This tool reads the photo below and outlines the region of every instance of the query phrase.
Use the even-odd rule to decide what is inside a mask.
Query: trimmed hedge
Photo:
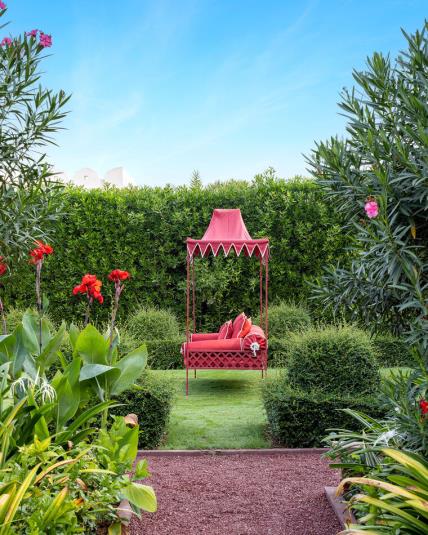
[[[171,339],[179,337],[179,325],[176,318],[172,312],[168,310],[150,307],[143,307],[134,311],[129,317],[126,323],[126,329],[129,335],[135,339],[139,344],[151,340]]]
[[[180,369],[184,367],[183,357],[180,352],[181,345],[185,340],[185,338],[177,338],[172,340],[153,340],[147,341],[148,357],[148,367],[152,369]]]
[[[110,414],[120,415],[124,416],[130,413],[135,413],[138,417],[140,426],[139,437],[139,449],[153,449],[159,446],[166,431],[169,420],[173,398],[175,392],[169,383],[164,379],[158,377],[154,377],[150,372],[146,372],[135,386],[115,398],[118,403],[123,403],[123,405],[110,409]]]
[[[272,337],[271,338],[269,334],[268,351],[268,363],[270,367],[277,368],[283,368],[287,367],[289,362],[291,349],[293,342],[293,336],[289,336],[288,338],[280,338]]]
[[[308,311],[304,307],[284,302],[271,306],[268,313],[269,323],[269,336],[279,339],[283,339],[289,332],[300,332],[310,327],[312,323],[310,315]],[[260,319],[258,315],[256,323],[260,326]]]
[[[372,339],[372,344],[374,348],[378,362],[381,367],[415,367],[415,362],[413,356],[407,343],[401,338],[388,334],[378,335]]]
[[[364,397],[340,397],[311,392],[295,391],[286,385],[283,379],[266,383],[263,392],[263,398],[271,433],[275,441],[286,447],[318,447],[323,445],[322,439],[326,436],[328,428],[343,428],[353,430],[359,430],[359,421],[339,409],[349,408],[363,412],[375,418],[384,417],[384,412],[376,398]]]
[[[374,393],[379,385],[380,377],[375,354],[369,336],[363,331],[351,326],[339,327],[330,326],[321,330],[311,329],[295,337],[290,349],[290,358],[288,366],[288,378],[292,387],[306,391],[315,391],[329,395],[346,396],[356,395],[361,396]]]
[[[85,301],[72,296],[71,291],[85,273],[95,273],[103,282],[104,305],[94,307],[93,320],[101,324],[108,320],[114,285],[107,281],[107,274],[116,267],[128,270],[132,275],[121,297],[118,322],[123,324],[138,304],[171,309],[180,322],[184,322],[185,308],[186,254],[185,241],[187,236],[202,237],[214,208],[240,208],[249,231],[255,238],[269,236],[271,243],[270,278],[270,293],[277,299],[303,299],[311,292],[305,282],[317,279],[325,266],[340,259],[349,238],[340,231],[342,224],[334,205],[328,202],[316,182],[309,180],[282,180],[267,172],[250,182],[234,181],[210,185],[204,188],[180,187],[136,187],[125,189],[86,190],[68,186],[61,197],[65,215],[55,223],[53,245],[56,252],[44,262],[42,279],[49,282],[50,313],[56,323],[64,319],[79,323],[84,317]],[[217,329],[226,319],[234,317],[242,310],[253,316],[258,314],[258,276],[259,264],[256,259],[229,257],[209,258],[197,261],[197,313],[198,331]],[[25,306],[34,292],[34,272],[26,260],[13,266],[11,278],[3,279],[5,307]]]

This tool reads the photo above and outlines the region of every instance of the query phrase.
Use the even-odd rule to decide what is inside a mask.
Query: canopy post
[[[195,262],[193,258],[192,265],[192,311],[193,329],[193,333],[196,333],[196,296],[195,275]]]
[[[186,398],[188,395],[189,390],[188,385],[188,351],[187,347],[190,340],[190,326],[189,324],[190,320],[189,316],[190,312],[190,258],[187,254],[186,273],[187,271],[186,282],[186,340],[185,353],[184,358],[185,356],[186,376]]]
[[[263,260],[261,256],[260,258],[260,267],[259,280],[259,284],[260,312],[260,326],[264,325],[263,324]]]
[[[269,259],[268,261],[268,256],[266,256],[265,267],[265,319],[265,329],[266,339],[268,339],[268,286],[269,282],[268,265]]]

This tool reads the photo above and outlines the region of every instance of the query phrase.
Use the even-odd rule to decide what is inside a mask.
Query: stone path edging
[[[292,454],[298,454],[317,453],[322,454],[328,451],[328,448],[267,448],[265,449],[215,449],[193,450],[139,450],[139,455],[171,456],[188,456],[211,455],[259,455]]]

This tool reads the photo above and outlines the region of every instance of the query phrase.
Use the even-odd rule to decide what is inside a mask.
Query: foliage
[[[269,308],[268,316],[269,322],[269,335],[279,339],[284,339],[287,334],[291,332],[297,332],[305,330],[311,326],[311,318],[309,313],[303,306],[285,302],[280,302],[279,304],[273,305]],[[263,327],[265,326],[260,324],[260,317],[258,316],[255,323]]]
[[[379,385],[379,373],[373,349],[366,333],[351,326],[336,327],[330,326],[321,330],[311,329],[295,337],[290,349],[290,357],[288,367],[288,378],[292,386],[307,391],[314,391],[330,395],[344,396],[373,394]]]
[[[378,334],[371,340],[375,351],[377,360],[381,367],[412,367],[416,365],[413,355],[408,344],[403,337],[399,337],[389,334]]]
[[[2,471],[2,484],[0,490],[0,533],[3,535],[35,533],[57,534],[82,533],[96,533],[99,524],[105,522],[120,526],[120,519],[116,508],[121,499],[125,496],[130,500],[135,508],[156,511],[156,498],[152,488],[135,482],[125,473],[131,469],[137,446],[138,426],[131,429],[127,427],[123,418],[117,418],[109,431],[103,431],[92,447],[82,442],[72,446],[70,441],[67,448],[52,443],[50,436],[41,441],[35,437],[33,442],[23,445]],[[141,461],[137,465],[134,478],[140,479],[148,475],[146,463]]]
[[[282,368],[287,367],[289,362],[290,356],[290,352],[294,341],[295,335],[294,333],[290,333],[287,338],[277,338],[269,336],[268,355],[268,362],[270,367],[278,368]]]
[[[379,418],[383,413],[378,401],[368,396],[338,396],[316,392],[307,392],[292,389],[287,383],[284,377],[267,382],[263,391],[263,398],[271,433],[275,441],[286,447],[312,447],[321,446],[323,437],[329,428],[336,427],[358,430],[361,426],[354,418],[342,409],[349,408],[359,411],[365,412]]]
[[[152,369],[179,369],[184,367],[183,357],[180,352],[181,346],[185,339],[183,338],[176,338],[171,340],[155,340],[147,342],[148,360],[148,367]]]
[[[359,525],[354,525],[343,531],[342,535],[359,534],[363,535],[368,533],[379,534],[428,534],[428,505],[426,500],[428,493],[428,464],[425,458],[417,455],[390,448],[380,450],[384,457],[384,465],[382,470],[373,477],[356,477],[344,478],[336,492],[341,493],[346,486],[356,485],[365,492],[360,492],[352,497],[351,504],[359,515]]]
[[[308,180],[282,180],[266,172],[250,182],[231,182],[210,185],[199,190],[186,187],[143,188],[91,190],[67,188],[62,198],[67,215],[55,224],[55,243],[67,243],[67,251],[57,248],[55,255],[44,268],[46,277],[50,280],[50,310],[53,318],[80,322],[84,314],[84,305],[71,296],[70,289],[84,272],[97,273],[104,283],[112,264],[128,265],[132,277],[121,297],[121,309],[118,321],[122,325],[135,309],[136,296],[142,306],[168,308],[184,323],[186,266],[185,240],[187,236],[199,237],[203,235],[215,207],[240,208],[249,231],[255,237],[269,236],[272,248],[269,291],[279,299],[298,299],[308,293],[305,281],[315,279],[321,272],[322,266],[340,258],[347,240],[339,231],[342,222],[315,183]],[[197,260],[197,330],[216,330],[226,319],[234,317],[242,310],[255,317],[258,312],[258,286],[259,264],[255,259],[230,257]],[[5,305],[22,306],[34,284],[26,264],[13,270],[10,283],[5,290]],[[109,307],[113,296],[112,289],[104,284],[105,305],[96,309],[96,322],[107,322]]]
[[[25,308],[16,308],[12,307],[7,311],[6,318],[7,332],[10,333],[14,331],[17,326],[21,323],[26,310]],[[53,330],[54,328],[52,321],[47,313],[44,313],[44,316],[47,321],[50,330]],[[37,310],[35,308],[31,308],[30,310],[32,314],[37,314]]]
[[[133,337],[139,344],[152,340],[167,340],[179,337],[179,326],[176,318],[173,313],[169,310],[150,307],[141,307],[130,314],[126,322],[126,329],[129,335]]]
[[[423,357],[428,346],[428,308],[426,294],[428,279],[428,256],[426,166],[428,115],[426,87],[428,83],[428,21],[421,30],[412,35],[404,34],[408,47],[395,61],[378,53],[368,59],[366,71],[353,71],[357,89],[343,90],[341,106],[348,120],[347,137],[344,141],[335,138],[318,144],[310,159],[313,172],[323,190],[346,218],[348,226],[354,226],[356,233],[353,250],[354,261],[351,267],[331,268],[321,282],[316,294],[323,305],[337,309],[344,307],[348,314],[371,326],[394,325],[396,330],[405,329],[411,334],[411,340],[420,344],[420,352]],[[378,215],[362,211],[367,201],[378,205]]]
[[[151,373],[146,373],[139,379],[138,383],[115,398],[115,401],[121,405],[114,407],[110,412],[114,414],[125,415],[129,413],[133,413],[137,415],[140,421],[143,422],[139,432],[138,447],[141,449],[154,449],[159,446],[166,431],[169,420],[175,389],[166,378],[163,379]]]
[[[56,219],[59,206],[54,199],[59,186],[52,182],[52,171],[46,157],[46,146],[53,143],[53,136],[60,128],[60,124],[65,115],[64,107],[69,98],[63,91],[55,92],[45,88],[40,83],[42,72],[41,63],[45,56],[44,45],[34,37],[27,35],[13,37],[9,44],[0,47],[0,235],[0,255],[23,254],[34,240],[45,236],[45,225]],[[5,14],[7,10],[1,9],[0,18]]]

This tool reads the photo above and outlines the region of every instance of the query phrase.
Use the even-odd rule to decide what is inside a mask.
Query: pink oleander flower
[[[5,37],[0,43],[0,47],[9,46],[12,44],[12,40],[8,37]]]
[[[31,37],[36,38],[37,36],[38,30],[36,29],[34,29],[30,31],[25,34],[27,37]]]
[[[40,36],[39,41],[41,46],[44,47],[51,47],[52,45],[52,39],[51,35],[46,34],[41,31],[40,32]]]
[[[369,219],[372,219],[377,217],[379,212],[379,207],[376,201],[374,200],[368,200],[365,204],[364,208],[367,215]]]
[[[0,9],[1,11],[5,10],[7,6],[6,5],[3,1],[0,0]]]

